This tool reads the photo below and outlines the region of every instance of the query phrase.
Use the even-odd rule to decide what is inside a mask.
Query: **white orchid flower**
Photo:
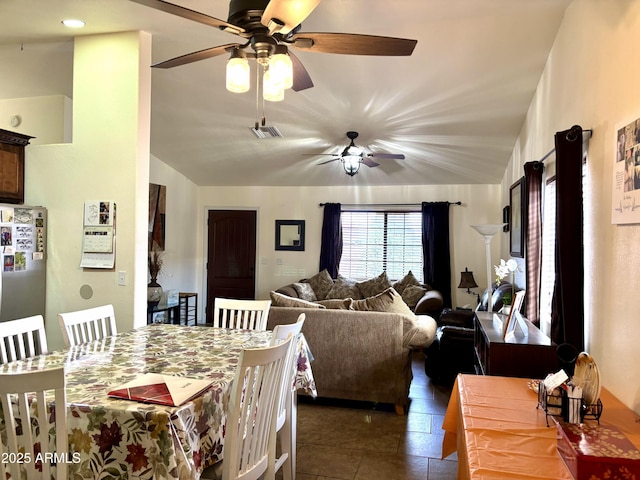
[[[518,266],[517,262],[513,259],[509,259],[508,262],[501,258],[500,265],[495,265],[494,267],[496,275],[496,282],[499,286],[501,282],[505,277],[513,274],[514,272],[518,270]]]

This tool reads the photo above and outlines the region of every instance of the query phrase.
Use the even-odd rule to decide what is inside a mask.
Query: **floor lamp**
[[[483,236],[485,240],[486,256],[487,280],[488,285],[487,288],[487,311],[492,312],[493,310],[492,302],[491,277],[492,279],[491,270],[491,251],[490,246],[492,239],[496,233],[503,230],[504,223],[499,224],[470,225],[472,228],[476,230],[479,234]]]

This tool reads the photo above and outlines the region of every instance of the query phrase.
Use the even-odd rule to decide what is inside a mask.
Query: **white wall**
[[[150,84],[151,43],[149,34],[135,32],[119,34],[85,36],[75,40],[73,75],[73,144],[31,145],[26,149],[25,204],[43,204],[48,208],[47,285],[46,327],[50,350],[62,347],[62,339],[56,318],[57,313],[110,303],[114,304],[119,331],[146,323],[146,289],[147,277],[146,256],[149,168]],[[84,201],[113,200],[117,205],[116,270],[84,270],[80,268],[83,212]],[[92,299],[86,300],[79,295],[80,287],[85,284],[91,286],[94,293]],[[127,271],[127,286],[118,286],[117,271]],[[30,49],[26,49],[23,58],[28,63]]]
[[[587,180],[590,197],[586,199],[585,236],[585,284],[587,336],[587,348],[598,364],[603,384],[627,405],[640,414],[640,350],[637,345],[640,338],[640,250],[638,246],[640,225],[611,225],[612,171],[616,139],[615,128],[619,122],[640,117],[640,90],[637,86],[640,68],[640,0],[619,0],[612,2],[597,0],[575,0],[568,8],[515,149],[502,185],[503,194],[508,200],[508,186],[519,176],[525,162],[539,159],[554,147],[554,134],[579,123],[584,129],[593,129],[593,135],[589,143]]]
[[[70,122],[72,104],[71,99],[63,95],[49,95],[47,96],[31,97],[0,100],[0,128],[11,131],[21,133],[35,137],[30,140],[30,145],[39,145],[65,143],[71,143],[71,120]],[[15,127],[10,124],[10,119],[15,116],[20,117],[21,123]]]
[[[197,247],[201,242],[200,238],[196,236],[197,223],[200,218],[197,201],[198,197],[198,187],[192,182],[169,166],[152,156],[150,164],[150,173],[149,182],[166,186],[166,227],[165,236],[166,246],[163,258],[164,264],[157,282],[165,289],[175,289],[181,292],[197,292],[202,299],[202,293],[197,290],[198,282],[203,265],[201,259],[196,255]]]
[[[365,203],[419,203],[423,201],[461,201],[463,206],[450,206],[452,267],[452,293],[454,305],[475,304],[475,298],[457,289],[461,271],[466,267],[473,271],[477,282],[483,288],[486,284],[485,244],[482,237],[468,226],[472,224],[501,222],[502,215],[500,185],[464,185],[434,186],[418,186],[361,188],[329,187],[202,187],[199,193],[198,251],[197,257],[206,261],[206,216],[209,209],[254,209],[258,211],[257,298],[269,298],[269,291],[289,283],[312,275],[318,271],[323,210],[318,203],[337,202],[346,204]],[[305,252],[275,251],[275,222],[277,220],[305,220]],[[497,263],[502,238],[505,234],[500,233],[492,243],[492,261]],[[206,272],[202,270],[199,291],[204,290]]]

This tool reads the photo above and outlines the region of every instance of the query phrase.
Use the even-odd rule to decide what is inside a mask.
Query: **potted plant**
[[[154,249],[148,253],[148,264],[150,277],[150,281],[148,285],[148,291],[147,296],[149,308],[153,308],[158,305],[162,297],[163,290],[160,284],[158,284],[157,279],[162,269],[163,261],[163,254],[164,252],[154,247]]]

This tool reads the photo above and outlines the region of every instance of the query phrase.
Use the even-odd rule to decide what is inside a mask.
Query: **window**
[[[549,335],[551,326],[551,305],[555,281],[555,260],[556,206],[555,202],[556,196],[555,176],[548,180],[545,186],[544,193],[542,240],[541,278],[540,293],[540,328],[545,334]]]
[[[376,276],[385,270],[390,279],[401,279],[410,269],[419,281],[423,281],[422,220],[422,212],[372,211],[342,211],[341,218],[343,237],[343,252],[339,268],[340,274],[348,278],[365,279]]]
[[[556,275],[555,249],[556,243],[556,178],[555,175],[547,179],[543,193],[543,213],[542,246],[540,298],[540,328],[542,332],[550,336],[551,330],[551,316],[552,302],[555,285]],[[583,194],[583,215],[585,211],[586,203],[590,197],[589,185],[586,178],[587,169],[586,164],[587,154],[586,149],[583,160],[582,178]],[[589,265],[585,260],[585,268]]]

